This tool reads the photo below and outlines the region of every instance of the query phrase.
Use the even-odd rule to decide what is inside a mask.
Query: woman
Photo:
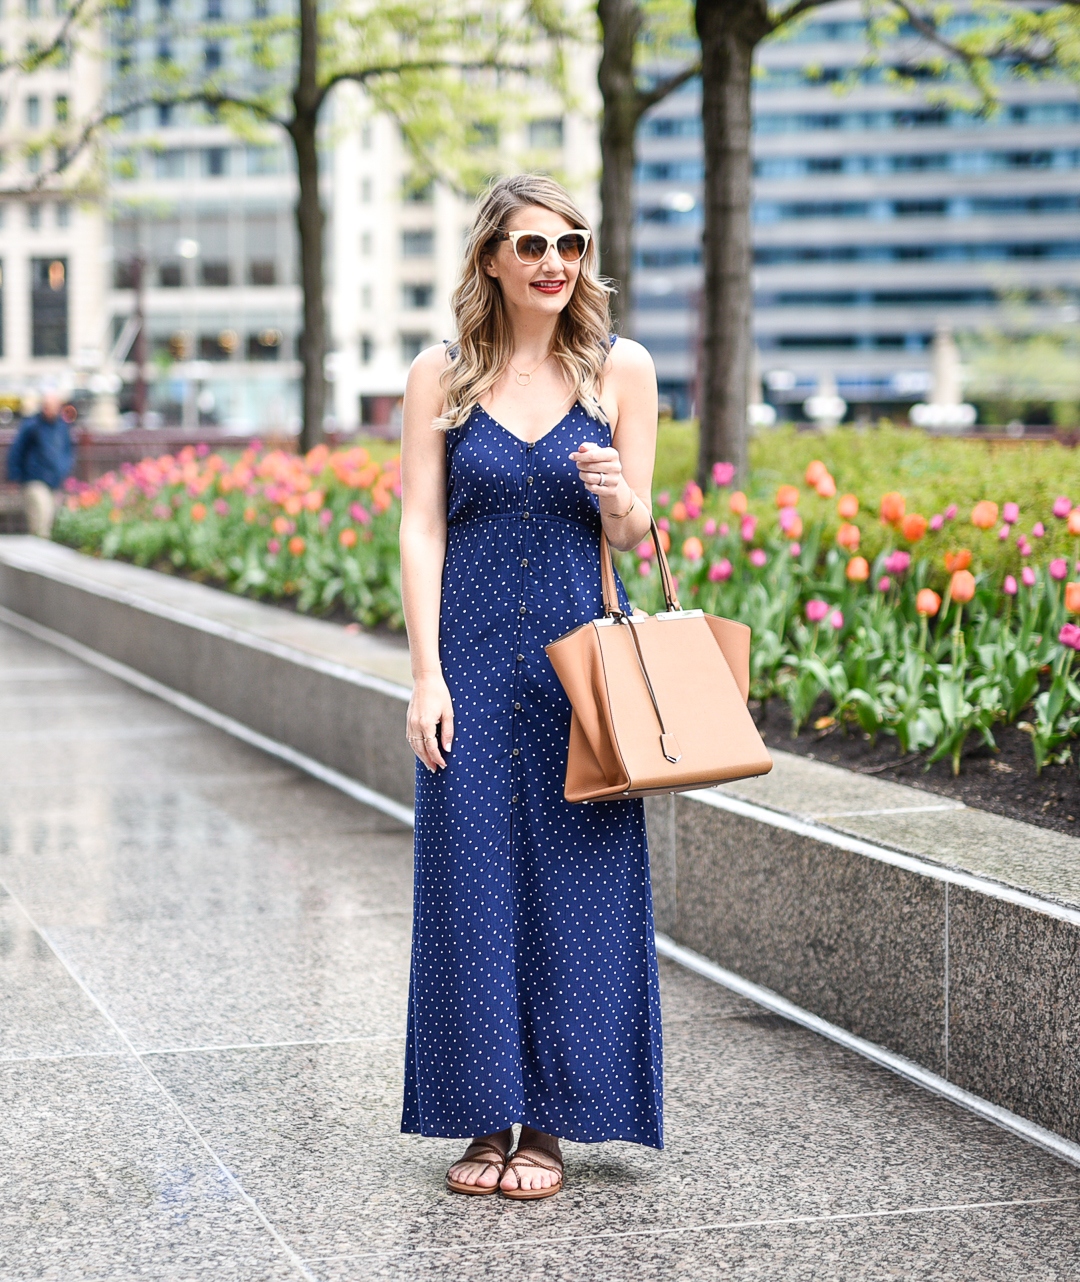
[[[497,182],[482,203],[469,236],[461,279],[452,299],[459,339],[421,352],[410,371],[405,398],[402,453],[401,585],[415,683],[405,731],[416,755],[415,905],[402,1131],[474,1140],[446,1177],[454,1192],[528,1199],[551,1196],[563,1186],[559,1137],[584,1144],[617,1138],[662,1148],[661,1028],[643,803],[640,798],[573,806],[563,796],[571,707],[542,647],[602,611],[598,544],[602,528],[614,548],[630,549],[648,535],[657,414],[656,374],[644,348],[609,333],[608,290],[596,274],[596,248],[587,223],[566,192],[548,177],[526,174]],[[514,1122],[522,1124],[518,1147],[510,1158]]]

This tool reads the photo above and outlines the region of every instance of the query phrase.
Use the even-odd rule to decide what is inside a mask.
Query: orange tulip
[[[827,474],[827,469],[825,464],[819,460],[813,460],[808,466],[805,473],[805,481],[808,486],[816,487],[821,478]]]
[[[937,614],[941,604],[941,596],[931,589],[925,588],[918,592],[916,599],[916,612],[925,617],[931,617]]]
[[[207,514],[207,508],[202,502],[197,502],[192,505],[190,513],[192,521],[199,522],[204,520]]]
[[[828,472],[820,478],[815,488],[819,497],[826,499],[832,498],[836,492],[836,484],[834,478]]]
[[[672,505],[670,514],[672,520],[679,521],[685,521],[687,518],[687,510],[685,504],[680,500],[676,500]]]
[[[324,494],[321,490],[313,489],[305,495],[304,506],[310,511],[318,511],[323,505],[325,498]]]
[[[972,557],[970,550],[966,549],[961,549],[954,553],[946,553],[944,559],[946,571],[953,572],[967,570],[971,563]]]
[[[984,500],[977,503],[971,513],[971,523],[981,529],[988,530],[997,522],[999,508],[997,504],[988,500]]]
[[[283,505],[286,512],[291,516],[295,516],[299,514],[303,506],[303,500],[300,495],[292,494],[287,497]]]
[[[803,528],[802,519],[797,514],[792,517],[784,531],[785,536],[792,541],[802,538]]]
[[[692,561],[698,560],[702,558],[704,554],[703,544],[700,539],[695,536],[691,536],[684,540],[682,547],[682,552],[685,557]]]
[[[291,554],[298,557],[302,555],[306,548],[306,541],[299,535],[294,535],[288,542],[288,549]]]
[[[842,496],[837,505],[838,514],[845,520],[851,521],[858,514],[859,508],[858,500],[856,496],[850,493]]]
[[[733,514],[741,516],[747,511],[748,503],[747,497],[743,491],[734,491],[729,498],[729,506],[730,510]]]
[[[846,568],[846,576],[849,581],[856,582],[866,582],[869,576],[870,570],[868,561],[863,556],[856,556],[850,559]]]
[[[279,515],[273,519],[272,524],[273,532],[278,535],[284,535],[288,533],[291,527],[291,524],[286,517]]]
[[[659,531],[659,539],[661,547],[665,554],[666,554],[670,551],[671,541],[668,531],[661,529]]]
[[[1068,582],[1065,586],[1065,609],[1071,613],[1080,614],[1080,582]]]
[[[351,527],[347,527],[339,533],[339,543],[346,548],[351,548],[357,543],[357,531]]]
[[[912,513],[904,516],[901,522],[901,533],[906,540],[913,543],[919,541],[925,536],[928,526],[928,519],[918,514]]]
[[[976,584],[974,576],[966,569],[959,569],[952,574],[950,590],[952,599],[961,603],[966,603],[971,601],[975,594]]]
[[[1070,511],[1067,520],[1067,526],[1068,532],[1072,535],[1080,535],[1080,508],[1075,508]]]
[[[845,523],[840,526],[835,539],[839,545],[851,551],[856,550],[859,546],[861,535],[859,527],[852,524]]]
[[[257,518],[257,513],[255,508],[248,506],[244,511],[244,519],[245,523],[253,523]]]
[[[906,502],[903,496],[897,492],[889,492],[882,496],[880,506],[880,515],[882,520],[891,524],[896,524],[905,516]]]
[[[797,505],[799,500],[799,492],[796,486],[790,485],[781,485],[776,492],[776,505],[778,508],[793,507]]]

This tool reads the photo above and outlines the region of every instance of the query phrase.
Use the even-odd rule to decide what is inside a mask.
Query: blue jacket
[[[58,489],[73,469],[74,451],[67,423],[61,415],[50,421],[39,413],[23,421],[8,453],[7,470],[9,480],[24,483],[35,480],[43,482],[52,489]]]

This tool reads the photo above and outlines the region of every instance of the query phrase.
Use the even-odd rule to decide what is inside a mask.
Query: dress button
[[[514,707],[516,711],[520,711],[522,708],[522,704],[519,702],[515,702]]]
[[[528,510],[523,511],[523,518],[528,518],[530,514]]]
[[[527,606],[522,605],[519,610],[519,614],[524,615],[527,613]]]
[[[516,747],[512,749],[512,755],[516,757],[516,756],[520,755],[520,749]]]
[[[534,483],[534,477],[529,475],[526,479],[527,484],[531,484]]]
[[[521,563],[522,565],[527,567],[528,565],[528,558],[522,558]]]
[[[524,655],[520,653],[516,655],[516,661],[520,662],[524,660]]]
[[[515,793],[515,795],[512,795],[511,800],[512,804],[516,804],[518,801],[518,797]]]

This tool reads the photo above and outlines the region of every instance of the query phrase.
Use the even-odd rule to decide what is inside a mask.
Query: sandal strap
[[[492,1143],[485,1141],[470,1143],[462,1157],[454,1165],[465,1163],[478,1164],[483,1163],[486,1167],[491,1165],[505,1167],[508,1159],[508,1152],[502,1150]]]
[[[524,1167],[544,1169],[561,1176],[563,1175],[563,1166],[561,1158],[547,1150],[528,1146],[524,1148],[518,1148],[513,1157],[507,1162],[507,1168],[514,1170],[516,1175],[519,1162]],[[552,1165],[543,1160],[536,1160],[537,1156],[550,1159],[558,1165]],[[518,1182],[520,1188],[520,1178]]]

